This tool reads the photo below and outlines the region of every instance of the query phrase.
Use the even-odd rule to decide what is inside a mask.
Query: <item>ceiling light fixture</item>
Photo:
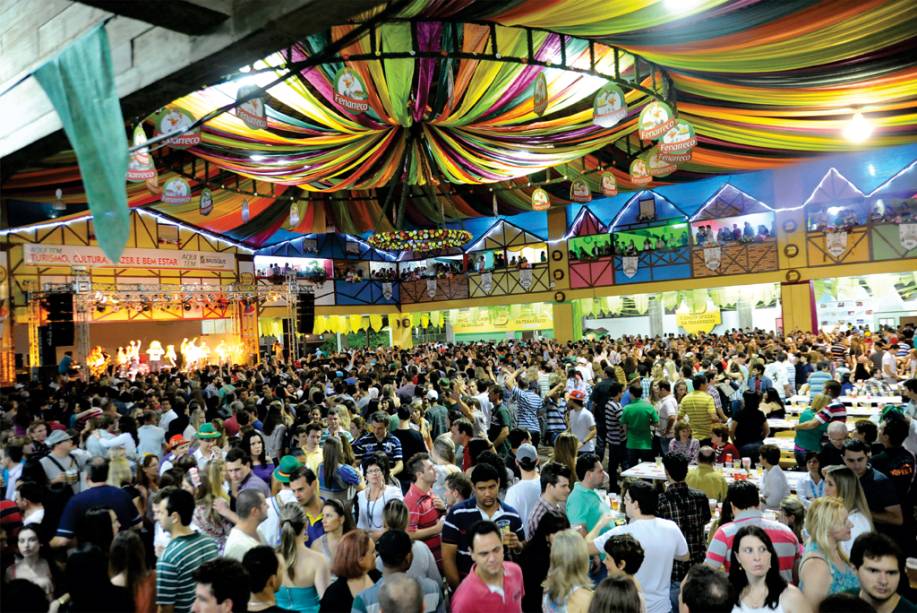
[[[845,139],[853,143],[862,143],[869,139],[874,129],[873,123],[864,116],[862,112],[856,111],[843,129],[842,133]]]
[[[252,154],[254,155],[250,155],[250,160],[258,162],[263,161],[267,159],[267,156],[260,154]]]

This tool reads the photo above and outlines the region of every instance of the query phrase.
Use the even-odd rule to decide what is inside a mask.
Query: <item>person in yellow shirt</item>
[[[318,466],[323,462],[323,452],[320,442],[323,426],[318,422],[312,422],[304,426],[301,426],[297,431],[297,441],[301,448],[303,455],[302,460],[303,464],[317,474]]]
[[[678,417],[680,422],[686,417],[693,430],[694,438],[698,439],[701,445],[710,445],[711,439],[711,425],[718,420],[714,401],[707,391],[707,376],[701,373],[694,376],[692,380],[694,390],[683,397],[680,403]]]
[[[715,499],[719,502],[723,501],[727,492],[727,482],[723,475],[714,468],[715,452],[712,447],[704,446],[698,452],[698,463],[697,467],[689,471],[686,480],[688,487],[702,491],[711,499]]]

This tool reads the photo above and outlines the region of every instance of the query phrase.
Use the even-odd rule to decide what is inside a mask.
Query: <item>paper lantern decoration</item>
[[[585,179],[580,178],[571,182],[570,193],[570,199],[573,201],[583,203],[588,202],[592,200],[592,193]]]
[[[534,83],[533,102],[533,110],[536,115],[541,116],[545,113],[548,103],[548,90],[546,78],[544,72],[540,72],[536,78]]]
[[[549,210],[551,204],[550,197],[547,191],[541,188],[536,188],[532,194],[532,208],[537,211]]]
[[[608,84],[600,89],[595,96],[593,104],[593,124],[607,128],[613,127],[621,121],[627,115],[627,107],[623,90],[618,86],[614,84]]]
[[[242,222],[247,224],[250,219],[250,207],[249,202],[246,198],[242,203],[241,214]]]
[[[661,137],[675,125],[674,115],[670,107],[664,103],[656,100],[655,99],[643,108],[640,114],[638,122],[638,129],[639,137],[643,140],[655,140]]]
[[[191,200],[191,189],[188,181],[181,177],[172,177],[163,184],[161,200],[164,204],[176,205],[185,204]]]
[[[618,194],[616,179],[613,173],[609,171],[604,171],[601,176],[601,186],[603,195],[608,196],[614,196]]]

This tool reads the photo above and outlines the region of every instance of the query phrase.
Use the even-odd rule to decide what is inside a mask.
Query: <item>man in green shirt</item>
[[[607,501],[599,496],[596,490],[602,486],[607,477],[601,461],[595,453],[587,453],[580,456],[576,462],[575,469],[578,480],[567,498],[566,511],[571,527],[576,528],[581,525],[588,534],[602,518],[611,511]],[[606,526],[602,531],[608,530],[610,526]]]
[[[827,431],[828,423],[824,422],[813,429],[801,430],[796,430],[794,444],[794,453],[798,467],[806,467],[805,456],[807,451],[820,452],[822,444],[821,441]],[[811,407],[807,407],[800,416],[798,423],[805,423],[815,418],[816,412]]]
[[[653,426],[659,422],[658,414],[652,404],[642,398],[643,394],[642,385],[638,382],[630,386],[629,390],[632,400],[624,409],[620,418],[621,423],[624,427],[626,435],[626,446],[629,466],[633,466],[643,461],[652,461],[654,456],[653,449]]]

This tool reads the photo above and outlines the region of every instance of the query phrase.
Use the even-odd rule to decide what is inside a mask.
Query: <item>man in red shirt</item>
[[[482,519],[470,528],[471,556],[474,563],[470,572],[460,584],[452,597],[452,611],[460,613],[521,613],[521,603],[524,592],[522,573],[521,569],[517,564],[504,561],[504,545],[500,530],[494,522]]]
[[[435,558],[438,566],[442,567],[441,546],[441,534],[444,520],[442,516],[446,509],[445,503],[438,497],[432,494],[432,487],[436,479],[436,472],[428,454],[424,453],[417,453],[410,458],[407,463],[407,473],[412,475],[414,480],[404,498],[404,502],[409,512],[409,517],[407,531],[414,540],[421,540],[429,547]]]

